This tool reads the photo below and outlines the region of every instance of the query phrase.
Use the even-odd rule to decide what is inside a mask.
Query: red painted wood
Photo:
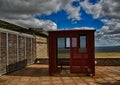
[[[94,31],[96,30],[89,30],[85,29],[87,30],[83,29],[85,30],[65,30],[53,31],[49,31],[48,43],[49,51],[49,74],[52,75],[56,73],[57,71],[57,50],[56,52],[57,48],[57,38],[61,38],[70,37],[70,72],[73,73],[81,73],[90,74],[90,73],[94,75],[95,75],[95,68],[94,59],[95,61],[94,56]],[[86,35],[86,45],[87,51],[85,52],[80,52],[79,49],[79,36],[81,36],[82,35]],[[72,38],[74,41],[76,37],[76,44],[73,40],[73,44],[72,42]]]

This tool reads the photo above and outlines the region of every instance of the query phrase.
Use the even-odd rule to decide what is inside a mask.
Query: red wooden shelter
[[[48,40],[49,44],[48,43],[49,51],[49,74],[52,75],[56,73],[57,72],[58,60],[58,53],[57,49],[62,47],[65,48],[63,52],[65,53],[65,49],[69,48],[70,54],[69,61],[70,59],[70,72],[73,73],[91,74],[94,76],[95,74],[95,65],[94,60],[95,62],[94,55],[95,54],[94,51],[95,51],[94,48],[94,34],[95,30],[91,29],[78,29],[74,30],[63,30],[49,31],[49,36]],[[58,46],[58,40],[60,41]],[[63,43],[62,40],[64,39],[65,39]],[[60,38],[61,40],[61,41],[59,40]],[[62,46],[63,45],[65,46]]]

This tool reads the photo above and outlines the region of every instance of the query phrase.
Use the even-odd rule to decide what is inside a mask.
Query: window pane
[[[66,38],[66,47],[70,47],[70,38]]]
[[[72,47],[77,47],[77,38],[72,38]]]
[[[70,47],[69,49],[70,43],[70,38],[57,38],[57,54],[58,62],[61,62],[59,60],[62,58],[70,58]],[[67,47],[66,48],[66,46],[67,46]]]
[[[80,36],[80,52],[86,52],[86,36]]]
[[[58,38],[57,45],[58,43],[58,48],[65,48],[65,38]]]

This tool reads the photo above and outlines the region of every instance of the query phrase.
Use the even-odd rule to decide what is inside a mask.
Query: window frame
[[[87,51],[87,35],[85,34],[80,34],[78,40],[79,52],[84,53],[88,52]],[[81,44],[80,43],[82,42],[80,38],[81,36],[85,36],[85,40],[84,38],[85,42],[85,47],[83,48],[81,48]],[[81,49],[82,49],[82,50],[81,51]],[[86,50],[83,50],[84,49]]]

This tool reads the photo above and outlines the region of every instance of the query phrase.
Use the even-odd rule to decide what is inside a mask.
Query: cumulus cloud
[[[118,19],[113,19],[109,20],[103,19],[102,21],[104,22],[106,26],[102,27],[101,31],[105,32],[107,34],[119,34],[120,32],[120,20]],[[106,28],[106,32],[102,30],[105,30]]]
[[[120,20],[120,0],[103,0],[102,3],[102,15],[107,16],[111,18],[115,18],[118,19],[119,18]]]
[[[47,31],[50,30],[56,30],[57,28],[57,27],[56,23],[55,23],[50,20],[39,20],[34,18],[31,18],[27,19],[12,19],[12,23],[14,23],[25,27],[32,28],[45,28],[43,29]],[[11,22],[11,20],[7,19],[4,20]]]
[[[80,20],[80,15],[79,10],[80,12],[80,6],[76,7],[72,6],[73,5],[69,4],[72,3],[72,2],[68,3],[65,5],[64,11],[65,10],[66,10],[69,16],[67,17],[70,19],[76,20]],[[65,1],[66,0],[64,0],[64,1]]]
[[[96,45],[104,46],[109,45],[120,45],[120,37],[119,39],[120,35],[120,0],[101,0],[98,2],[94,4],[90,3],[88,0],[84,0],[84,1],[80,3],[82,8],[87,12],[85,13],[92,14],[94,18],[107,17],[107,18],[100,20],[106,25],[102,26],[102,28],[96,31]]]
[[[100,3],[93,4],[88,1],[89,0],[84,0],[84,1],[80,3],[82,8],[87,12],[85,13],[92,14],[94,18],[96,18],[100,17],[101,12],[102,10],[101,11],[102,6],[101,5],[102,1],[98,2]]]
[[[28,27],[33,27],[37,28],[38,26],[48,28],[50,25],[50,30],[52,26],[54,30],[55,29],[58,29],[55,27],[57,27],[55,23],[53,21],[47,20],[48,21],[42,20],[38,20],[34,18],[37,15],[43,15],[41,14],[49,15],[54,12],[54,13],[60,11],[61,9],[66,11],[68,15],[68,19],[71,19],[80,20],[80,16],[79,12],[80,10],[80,6],[76,7],[72,6],[72,4],[70,4],[74,1],[72,0],[0,0],[0,18],[11,21],[12,23],[12,21],[18,24]],[[39,25],[38,23],[39,21]],[[29,21],[30,20],[32,21]]]
[[[120,0],[101,0],[95,4],[90,3],[89,0],[84,0],[84,1],[80,3],[82,8],[86,11],[86,13],[92,14],[94,18],[98,18],[102,16],[106,16],[111,18],[115,18],[118,19],[119,18],[120,20],[120,14],[119,16],[120,12]]]
[[[120,45],[120,34],[116,35],[115,34],[113,35],[101,35],[103,36],[98,39],[97,37],[95,41],[96,42],[96,46],[116,46]]]
[[[1,9],[0,13],[7,14],[9,15],[10,14],[23,15],[27,15],[25,14],[29,15],[44,14],[50,14],[50,13],[58,11],[60,7],[59,8],[59,4],[57,5],[55,4],[60,3],[56,0],[35,0],[37,1],[33,0],[1,0],[0,3],[0,11]],[[13,16],[11,15],[11,17],[14,17],[14,15]]]
[[[103,19],[105,20],[101,20],[105,23],[105,27],[104,25],[101,29],[97,30],[96,35],[96,41],[97,45],[102,45],[100,46],[104,45],[102,46],[111,45],[120,45],[120,20],[118,19],[113,19],[109,20]]]

